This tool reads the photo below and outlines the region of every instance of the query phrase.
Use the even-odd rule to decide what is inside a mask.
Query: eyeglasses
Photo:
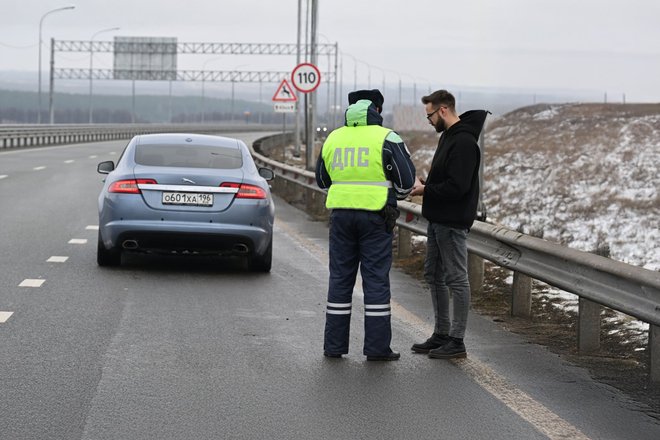
[[[426,118],[430,121],[432,116],[436,113],[441,109],[444,108],[448,108],[445,106],[439,106],[435,111],[426,114]]]

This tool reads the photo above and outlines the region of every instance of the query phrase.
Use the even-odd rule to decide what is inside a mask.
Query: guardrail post
[[[306,202],[307,212],[317,219],[326,219],[328,216],[328,212],[325,207],[325,196],[323,193],[316,191],[312,189],[306,189]]]
[[[484,259],[473,253],[468,253],[468,278],[471,292],[475,293],[481,290],[483,286],[484,276]]]
[[[656,384],[660,384],[660,326],[656,326],[650,323],[649,328],[648,346],[649,358],[649,372],[650,382]]]
[[[579,298],[578,325],[578,353],[581,354],[593,353],[599,351],[600,347],[601,313],[602,309],[601,305],[581,297]]]
[[[397,236],[398,234],[397,244],[398,258],[406,258],[412,256],[412,233],[410,230],[397,226]]]
[[[531,289],[532,285],[532,279],[528,276],[519,272],[513,272],[513,279],[512,291],[511,314],[513,316],[526,317],[531,317],[532,291]]]

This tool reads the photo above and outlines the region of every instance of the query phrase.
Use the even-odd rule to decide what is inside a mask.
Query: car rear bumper
[[[200,223],[193,224],[162,221],[132,221],[120,220],[101,225],[101,236],[106,249],[115,248],[131,251],[154,252],[182,252],[213,254],[263,254],[272,240],[272,228],[254,226],[223,224]]]

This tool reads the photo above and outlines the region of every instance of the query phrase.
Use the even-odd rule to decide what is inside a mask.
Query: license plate
[[[179,205],[210,206],[213,206],[213,194],[201,193],[173,192],[163,192],[162,197],[162,204]]]

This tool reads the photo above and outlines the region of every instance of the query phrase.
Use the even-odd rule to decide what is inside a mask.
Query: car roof
[[[155,134],[137,135],[137,140],[139,145],[160,144],[203,145],[230,148],[239,148],[240,143],[241,142],[234,138],[220,136],[184,133],[159,133]]]

